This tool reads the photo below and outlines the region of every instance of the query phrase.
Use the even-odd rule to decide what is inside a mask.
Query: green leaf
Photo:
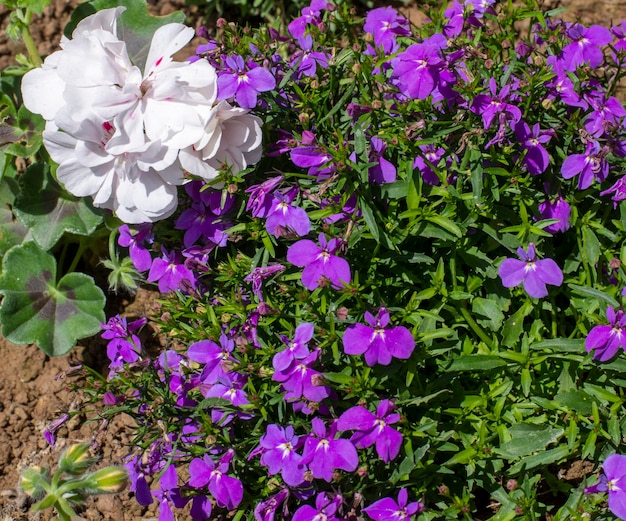
[[[12,247],[22,243],[28,235],[29,229],[14,218],[12,207],[15,199],[14,190],[9,186],[11,181],[15,184],[14,180],[9,180],[5,179],[0,182],[0,259]]]
[[[434,216],[430,216],[425,219],[434,224],[459,238],[463,237],[463,233],[456,223],[451,220],[439,215]]]
[[[548,445],[557,441],[564,434],[564,429],[538,425],[521,423],[513,425],[509,429],[512,439],[493,451],[503,457],[510,460],[515,459],[532,454],[532,453],[545,450]]]
[[[504,316],[501,310],[499,303],[493,300],[477,297],[472,300],[472,311],[473,313],[487,318],[489,320],[484,320],[478,319],[477,322],[493,331],[498,330],[501,326],[504,319]]]
[[[43,250],[32,241],[12,248],[4,256],[0,278],[0,293],[4,295],[0,309],[0,321],[3,335],[11,342],[21,344],[36,342],[45,353],[51,356],[58,356],[66,353],[74,346],[77,339],[93,335],[100,331],[100,325],[105,319],[104,309],[105,297],[103,293],[95,284],[91,277],[80,273],[68,273],[56,284],[56,263],[54,257]]]
[[[508,474],[513,475],[541,466],[545,466],[557,462],[566,458],[570,455],[570,449],[566,446],[560,446],[553,449],[551,449],[523,458],[509,469]]]
[[[508,347],[514,347],[520,339],[523,331],[524,318],[529,315],[533,308],[532,304],[527,300],[518,310],[505,321],[502,333],[502,338],[501,345]]]
[[[587,416],[592,413],[592,402],[595,401],[594,398],[583,390],[578,390],[576,391],[568,391],[560,393],[555,396],[555,400],[560,404],[583,415]]]
[[[559,352],[563,352],[567,353],[571,352],[585,354],[584,339],[576,339],[557,338],[535,343],[530,345],[530,349],[535,350],[539,350],[541,351],[550,349]]]
[[[594,265],[599,261],[601,246],[599,241],[593,230],[588,226],[582,226],[582,232],[583,248],[582,252],[584,258],[588,264]]]
[[[52,248],[65,232],[86,236],[94,232],[97,227],[102,221],[102,215],[84,198],[77,198],[72,196],[53,180],[48,168],[44,163],[35,163],[28,168],[20,180],[21,192],[15,203],[14,211],[19,220],[31,229],[33,238],[43,249],[48,250]]]
[[[462,371],[484,371],[507,365],[507,362],[498,356],[494,355],[485,355],[475,354],[477,355],[462,356],[453,360],[452,364],[447,368],[447,372]]]
[[[75,9],[69,22],[64,29],[65,36],[71,39],[71,34],[79,22],[84,18],[100,10],[122,6],[126,7],[125,11],[121,14],[117,22],[117,36],[126,43],[127,51],[132,63],[143,70],[153,36],[157,29],[164,25],[171,23],[183,23],[185,19],[183,12],[176,12],[166,16],[158,17],[150,15],[145,0],[94,0],[81,4]]]
[[[582,286],[574,284],[569,284],[570,289],[571,287],[572,292],[578,295],[589,297],[602,301],[611,306],[615,308],[619,308],[620,304],[614,298],[607,294],[599,290],[585,286]]]

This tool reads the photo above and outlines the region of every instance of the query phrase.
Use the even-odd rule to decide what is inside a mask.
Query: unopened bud
[[[553,100],[548,98],[545,98],[541,103],[542,107],[546,110],[548,110],[552,107],[553,103]]]
[[[85,443],[77,444],[71,446],[63,452],[59,460],[59,468],[60,470],[69,474],[75,475],[83,473],[98,460],[89,456],[89,450],[90,444]]]
[[[97,493],[118,493],[124,490],[126,487],[128,479],[128,472],[122,467],[106,467],[86,476],[85,481],[88,487]]]
[[[37,466],[25,469],[20,478],[20,486],[24,493],[36,499],[43,497],[45,494],[45,489],[42,484],[48,481],[48,477],[49,477],[47,469]]]

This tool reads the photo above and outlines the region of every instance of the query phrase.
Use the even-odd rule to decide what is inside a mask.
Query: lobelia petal
[[[301,276],[302,284],[308,289],[312,291],[318,287],[320,282],[325,275],[324,265],[322,261],[315,261],[310,264],[303,269]]]
[[[355,447],[348,439],[341,439],[331,440],[332,448],[332,455],[333,467],[341,469],[350,472],[356,470],[358,463],[358,455]]]
[[[520,284],[524,279],[526,275],[525,270],[527,263],[517,259],[508,258],[503,261],[498,269],[498,274],[502,280],[502,285],[505,287],[514,287]]]
[[[287,252],[287,260],[292,264],[300,267],[309,265],[315,261],[322,252],[322,251],[312,240],[301,240],[290,246]]]
[[[348,327],[344,333],[342,341],[343,343],[345,354],[358,355],[362,354],[369,349],[371,343],[371,339],[374,332],[373,328],[360,324],[355,324]]]
[[[188,484],[195,488],[202,488],[208,484],[211,476],[212,467],[209,466],[206,461],[207,455],[202,459],[198,458],[194,458],[189,465],[189,472],[190,478]]]
[[[617,490],[609,490],[608,496],[608,505],[611,512],[616,516],[621,519],[626,519],[626,491],[621,489]]]
[[[384,498],[377,501],[367,507],[362,509],[367,514],[376,521],[388,521],[394,519],[394,513],[401,509],[400,508],[396,501],[391,498]]]
[[[240,480],[225,474],[219,474],[209,483],[209,489],[215,498],[218,506],[231,510],[235,509],[241,502],[243,498],[243,486]]]
[[[354,406],[343,413],[339,418],[337,424],[338,430],[342,431],[351,430],[367,431],[371,429],[375,426],[376,417],[372,412],[361,406]]]
[[[544,297],[548,295],[548,291],[544,282],[537,276],[536,272],[530,271],[526,275],[526,276],[523,282],[524,289],[529,296],[536,298],[540,298]]]
[[[399,453],[402,443],[402,435],[394,429],[386,426],[376,440],[376,451],[379,457],[385,462],[389,462],[396,458]]]
[[[386,342],[386,338],[381,335],[375,335],[370,344],[368,350],[364,353],[365,361],[369,366],[373,366],[377,364],[384,365],[389,365],[392,360],[392,356],[389,350]]]
[[[331,256],[327,262],[324,269],[324,274],[332,283],[334,288],[338,289],[342,288],[345,284],[349,284],[351,280],[351,275],[349,263],[341,257]]]
[[[566,158],[562,165],[561,170],[561,174],[565,179],[569,179],[575,176],[581,172],[585,167],[586,161],[586,156],[582,154],[572,154]]]
[[[536,267],[535,274],[543,283],[559,286],[563,283],[563,274],[560,268],[554,260],[547,258],[535,262]]]
[[[414,350],[415,346],[415,341],[410,331],[406,328],[402,326],[397,326],[386,331],[387,347],[393,357],[401,359],[409,359]]]

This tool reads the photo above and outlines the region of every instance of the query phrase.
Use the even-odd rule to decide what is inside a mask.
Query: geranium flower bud
[[[85,477],[85,482],[88,483],[88,487],[91,488],[98,493],[118,493],[122,491],[126,488],[128,480],[128,472],[122,467],[112,467],[114,466],[101,469]]]

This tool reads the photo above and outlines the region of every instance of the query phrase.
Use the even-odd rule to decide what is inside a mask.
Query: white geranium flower
[[[57,178],[69,192],[79,197],[91,196],[95,206],[113,210],[122,221],[134,224],[156,221],[167,217],[175,211],[177,204],[177,186],[183,182],[182,169],[177,158],[177,150],[162,146],[158,141],[149,142],[144,145],[144,149],[121,155],[112,155],[106,151],[106,143],[115,130],[110,124],[99,125],[89,120],[85,120],[79,130],[82,139],[78,139],[68,133],[58,131],[53,122],[48,124],[43,134],[45,145],[53,160],[58,163]]]
[[[102,10],[82,20],[73,32],[71,39],[63,37],[60,50],[47,58],[41,68],[29,72],[23,77],[22,88],[24,103],[29,110],[42,115],[47,120],[44,143],[52,158],[59,163],[57,177],[70,193],[80,197],[92,196],[95,206],[111,209],[127,223],[153,222],[171,215],[177,206],[177,186],[185,182],[183,171],[208,179],[214,179],[225,164],[238,172],[261,158],[261,121],[246,110],[232,107],[225,102],[216,104],[217,78],[215,69],[205,60],[174,62],[171,57],[189,42],[195,31],[181,24],[166,24],[154,32],[143,73],[130,59],[126,45],[117,35],[117,20],[125,7]]]
[[[214,108],[201,139],[191,146],[181,150],[179,156],[181,164],[185,170],[206,180],[215,179],[224,167],[231,168],[234,173],[241,171],[260,160],[262,153],[262,123],[260,118],[249,114],[249,110],[237,107],[232,107],[227,101],[221,101]]]

